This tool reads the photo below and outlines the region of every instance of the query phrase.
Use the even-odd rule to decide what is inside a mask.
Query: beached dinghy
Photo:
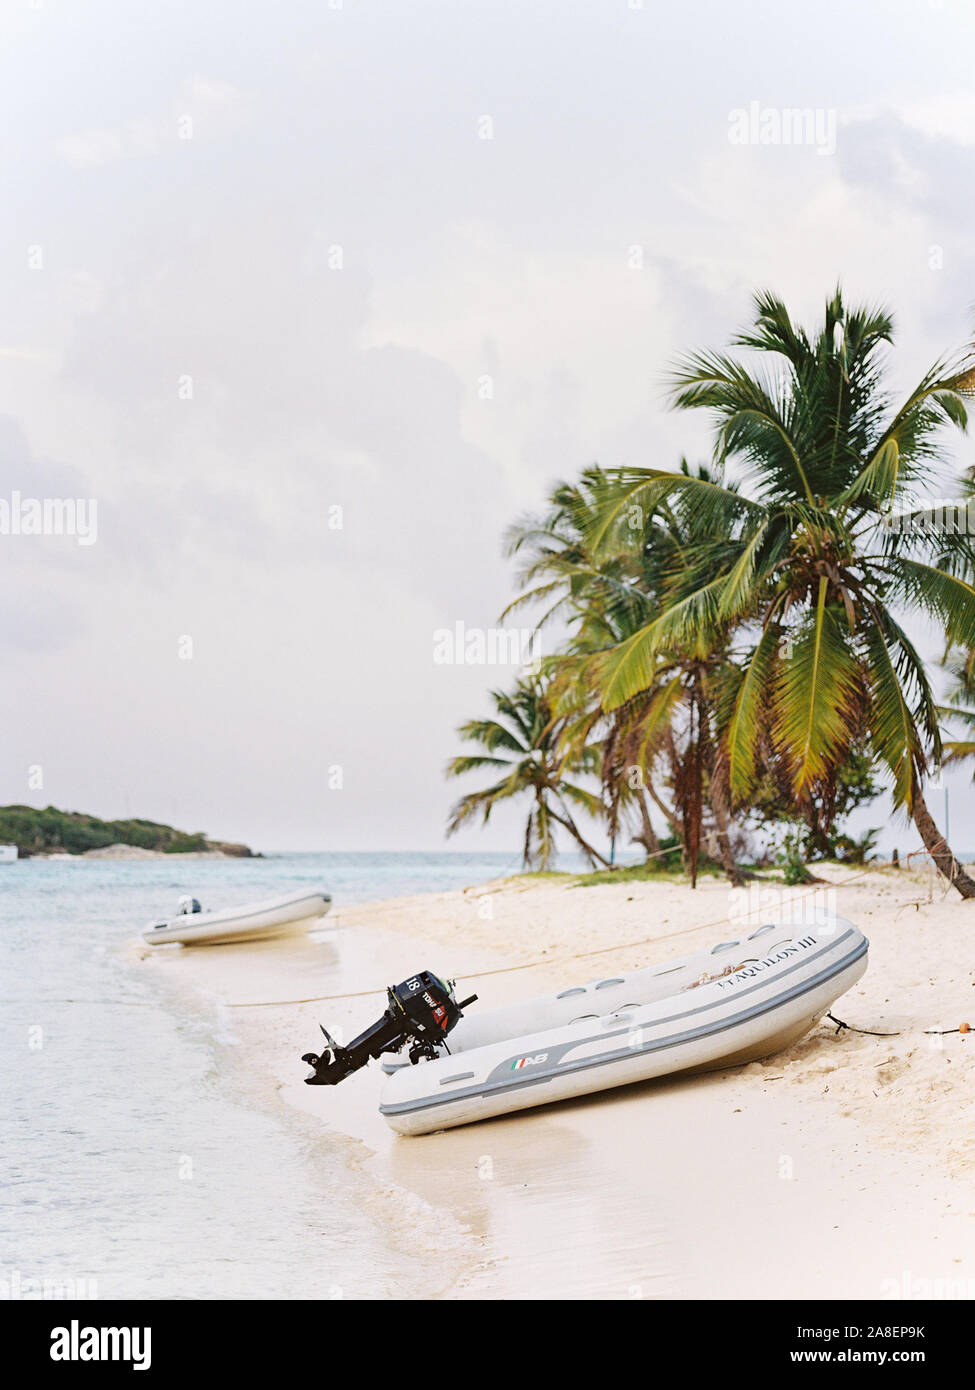
[[[396,1069],[386,1082],[379,1109],[393,1129],[411,1136],[681,1071],[719,1068],[765,1057],[797,1040],[865,973],[869,942],[853,924],[841,918],[825,918],[810,926],[765,924],[741,940],[724,942],[684,959],[463,1018],[449,1036],[450,1054]]]
[[[221,911],[203,911],[195,898],[184,897],[180,901],[180,911],[174,918],[149,925],[143,933],[144,940],[153,945],[176,942],[188,945],[213,945],[264,939],[308,931],[329,909],[332,900],[326,892],[306,890]]]
[[[866,971],[868,941],[850,921],[823,915],[804,925],[767,923],[741,939],[723,942],[693,955],[633,973],[601,979],[545,996],[466,1017],[463,1011],[474,999],[456,1002],[452,986],[426,970],[388,991],[388,1008],[379,1021],[344,1048],[326,1034],[327,1049],[320,1055],[304,1054],[314,1071],[305,1080],[314,1085],[334,1085],[372,1059],[410,1046],[409,1061],[385,1063],[388,1074],[379,1109],[393,1129],[407,1135],[421,1134],[673,1073],[728,1067],[767,1056],[801,1038]]]

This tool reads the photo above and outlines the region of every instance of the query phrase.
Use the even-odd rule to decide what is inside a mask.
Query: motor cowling
[[[312,1074],[304,1079],[308,1085],[334,1085],[382,1054],[399,1051],[410,1043],[410,1063],[435,1058],[449,1033],[460,1019],[464,1008],[475,1001],[477,996],[473,995],[459,1003],[455,1000],[452,982],[442,980],[432,972],[423,969],[397,985],[387,987],[387,1007],[381,1018],[344,1047],[335,1042],[323,1026],[322,1031],[328,1045],[322,1054],[304,1054],[302,1059],[312,1067]]]

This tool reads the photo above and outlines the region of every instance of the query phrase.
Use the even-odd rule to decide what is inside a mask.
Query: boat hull
[[[385,1083],[380,1110],[392,1128],[403,1135],[421,1134],[668,1075],[708,1071],[766,1057],[801,1038],[866,971],[868,942],[856,927],[840,918],[808,927],[768,924],[742,941],[728,942],[680,962],[588,985],[502,1010],[471,1019],[465,1035],[466,1018],[451,1036],[451,1055],[394,1071]],[[495,1037],[522,1017],[554,1022],[561,1012],[577,1014],[556,1026]],[[730,964],[722,967],[720,953],[732,952]]]
[[[305,892],[223,911],[184,914],[157,925],[150,925],[143,933],[143,939],[151,945],[178,943],[185,945],[219,945],[269,939],[306,932],[316,926],[330,908],[331,899],[325,892]]]

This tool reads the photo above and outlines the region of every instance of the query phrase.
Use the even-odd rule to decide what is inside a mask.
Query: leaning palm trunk
[[[669,807],[665,803],[656,791],[651,782],[647,779],[646,786],[646,792],[650,799],[661,813],[664,818],[670,834],[676,837],[678,832],[678,823],[676,813]]]
[[[919,786],[915,785],[911,810],[914,822],[926,848],[940,872],[964,899],[975,899],[975,882],[964,870],[955,857],[932,817]]]
[[[583,850],[594,870],[598,861],[603,867],[608,869],[612,867],[608,860],[597,850],[585,840],[567,809],[563,805],[564,815],[560,814],[550,807],[549,812],[551,817],[567,829]]]
[[[650,817],[645,794],[642,788],[638,788],[635,799],[640,817],[641,825],[640,834],[634,837],[635,841],[645,847],[648,857],[659,853],[660,849],[659,840],[654,830]]]

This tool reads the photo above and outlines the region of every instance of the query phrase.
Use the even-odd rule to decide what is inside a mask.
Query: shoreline
[[[203,995],[237,1040],[232,1080],[241,1065],[297,1136],[341,1135],[393,1233],[405,1239],[412,1221],[451,1250],[449,1277],[426,1297],[657,1297],[897,1297],[916,1280],[954,1284],[975,1296],[969,1100],[975,1053],[970,1035],[929,1036],[926,1028],[956,1028],[975,1012],[975,970],[955,970],[975,921],[964,904],[940,898],[924,870],[828,870],[830,882],[811,890],[764,884],[736,893],[718,879],[698,886],[642,881],[587,887],[515,879],[341,908],[310,937],[209,951],[158,948],[152,964],[168,981]],[[335,1089],[304,1087],[300,1052],[317,1048],[319,1021],[346,1038],[376,1017],[385,985],[427,966],[478,992],[486,1007],[674,957],[760,923],[762,915],[818,894],[871,937],[871,965],[862,981],[838,1002],[835,1013],[855,1027],[898,1035],[882,1039],[821,1024],[792,1047],[764,1061],[705,1075],[647,1082],[420,1138],[397,1138],[377,1113],[382,1076],[374,1063]],[[295,1003],[319,995],[346,996],[331,1001]],[[375,987],[375,997],[346,997]]]
[[[144,849],[139,846],[112,846],[75,853],[65,851],[33,852],[19,855],[17,862],[122,862],[211,860],[248,862],[265,857],[259,853],[245,856],[231,854],[218,850],[165,851]]]

